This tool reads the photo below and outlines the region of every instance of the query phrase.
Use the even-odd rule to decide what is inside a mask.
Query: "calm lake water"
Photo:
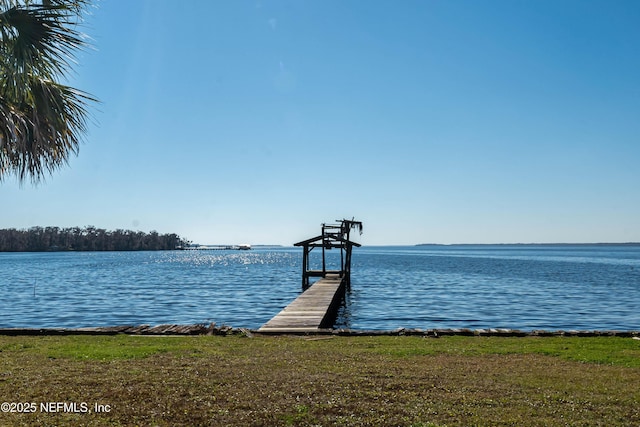
[[[463,245],[459,246],[365,247],[353,249],[352,289],[336,326],[356,329],[437,328],[496,328],[564,330],[575,329],[640,330],[640,246]],[[175,323],[186,324],[215,322],[236,327],[258,328],[300,294],[302,250],[296,247],[245,251],[101,252],[0,253],[0,327],[73,327]],[[339,251],[328,251],[330,260],[336,262]]]

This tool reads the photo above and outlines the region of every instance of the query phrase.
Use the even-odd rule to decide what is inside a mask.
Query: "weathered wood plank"
[[[311,277],[321,277],[324,275],[334,274],[338,275],[342,272],[339,270],[328,270],[324,272],[321,270],[308,270],[307,269],[306,274]]]
[[[265,333],[302,333],[315,332],[326,327],[335,312],[344,292],[344,279],[336,275],[329,275],[312,285],[279,313],[259,329],[258,332]]]

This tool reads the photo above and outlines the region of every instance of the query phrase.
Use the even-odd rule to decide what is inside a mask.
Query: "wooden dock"
[[[322,224],[322,231],[320,235],[294,244],[303,248],[302,278],[302,293],[290,304],[264,325],[258,329],[258,333],[296,333],[300,334],[321,332],[321,330],[333,328],[339,306],[345,295],[346,290],[350,288],[351,256],[352,248],[361,246],[356,242],[350,240],[350,229],[356,229],[362,232],[362,222],[353,220],[342,219],[339,224],[333,225]],[[340,252],[340,260],[339,269],[328,267],[325,251],[337,248]],[[310,252],[317,248],[321,249],[322,270],[310,270]],[[311,285],[310,278],[319,276],[319,280]]]
[[[325,277],[314,283],[301,294],[297,298],[263,326],[259,328],[257,332],[262,333],[314,333],[326,328],[332,328],[339,305],[344,295],[346,282],[345,278],[337,274],[327,274]]]

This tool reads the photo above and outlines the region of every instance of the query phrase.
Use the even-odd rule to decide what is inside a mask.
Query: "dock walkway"
[[[308,333],[317,332],[321,329],[332,327],[339,306],[345,290],[345,279],[337,274],[327,274],[325,277],[314,283],[279,313],[264,325],[258,329],[258,333]]]

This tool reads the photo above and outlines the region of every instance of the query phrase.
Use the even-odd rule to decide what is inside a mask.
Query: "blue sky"
[[[352,216],[364,222],[363,244],[562,242],[640,242],[640,25],[640,1],[465,1],[237,1],[101,0],[86,19],[84,31],[92,37],[94,49],[81,54],[71,84],[99,98],[85,142],[70,164],[36,186],[9,178],[0,183],[1,227],[27,228],[34,225],[85,226],[175,232],[198,243],[290,244],[317,234],[321,223]]]

